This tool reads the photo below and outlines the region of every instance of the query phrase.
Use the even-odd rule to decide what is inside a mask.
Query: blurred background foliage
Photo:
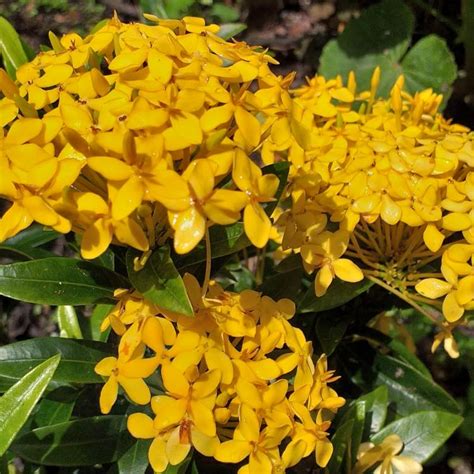
[[[397,74],[404,73],[411,93],[429,86],[446,95],[445,114],[455,121],[474,127],[474,0],[384,0],[380,3],[367,0],[40,0],[0,0],[0,15],[10,21],[21,37],[28,55],[48,43],[48,30],[60,34],[73,30],[85,34],[101,20],[116,11],[122,20],[133,21],[142,18],[143,11],[170,18],[188,15],[203,16],[209,21],[225,24],[230,36],[269,48],[281,64],[275,68],[280,74],[297,71],[297,84],[318,71],[329,77],[355,68],[361,86],[365,87],[375,65],[382,66],[381,93],[387,93]],[[461,407],[465,421],[446,444],[434,455],[424,472],[470,474],[474,467],[474,328],[468,327],[457,333],[461,356],[458,360],[449,359],[442,350],[433,355],[430,350],[434,329],[411,309],[400,307],[400,301],[393,301],[393,310],[380,312],[387,307],[387,296],[372,288],[364,294],[335,309],[311,306],[301,321],[303,328],[312,334],[323,350],[334,355],[344,380],[351,380],[341,391],[357,396],[374,388],[370,379],[370,360],[383,365],[386,361],[376,354],[368,343],[374,335],[359,331],[365,321],[374,320],[374,328],[391,338],[379,342],[394,354],[404,346],[407,350],[399,357],[410,359],[416,365],[413,353],[428,367],[435,381],[454,397]],[[0,297],[0,345],[39,336],[59,334],[57,315],[47,307],[16,302]],[[221,276],[221,283],[235,292],[256,286],[253,272],[239,264],[231,263],[224,267]],[[280,296],[290,296],[293,269],[277,269],[268,258],[264,288],[286,281]],[[68,253],[65,240],[56,240],[49,249],[60,256]],[[406,379],[407,389],[413,380]],[[284,281],[277,276],[284,272]],[[0,33],[0,52],[3,40]],[[353,370],[359,364],[360,370]]]

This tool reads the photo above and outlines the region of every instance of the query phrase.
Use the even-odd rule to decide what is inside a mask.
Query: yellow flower
[[[393,434],[386,437],[380,444],[376,445],[372,443],[362,443],[359,448],[358,456],[358,460],[352,472],[354,474],[361,474],[371,469],[375,464],[380,464],[373,472],[377,474],[392,474],[395,468],[396,472],[409,474],[422,472],[422,466],[415,460],[407,456],[399,455],[403,448],[403,443],[398,435]]]
[[[324,468],[328,463],[332,455],[333,449],[331,442],[327,439],[328,435],[327,430],[331,424],[326,421],[323,422],[320,415],[316,416],[316,421],[314,421],[308,409],[303,405],[296,403],[292,403],[292,407],[301,422],[296,424],[295,432],[292,438],[292,444],[302,440],[306,445],[306,449],[304,453],[304,458],[314,452],[317,465]]]
[[[235,430],[233,439],[222,443],[218,446],[214,455],[215,459],[221,462],[230,463],[238,463],[249,457],[248,467],[241,468],[238,472],[245,473],[261,472],[263,474],[271,474],[273,471],[273,464],[279,459],[278,448],[281,442],[288,432],[290,428],[285,426],[272,428],[267,427],[260,431],[261,427],[261,422],[253,410],[245,405],[242,405],[239,424]]]
[[[216,224],[225,225],[236,222],[240,216],[240,212],[247,200],[246,195],[240,192],[224,189],[214,189],[215,183],[215,167],[210,160],[196,160],[191,163],[181,178],[183,194],[175,200],[180,203],[176,206],[171,202],[168,191],[172,183],[163,184],[163,203],[169,210],[169,218],[171,226],[175,230],[174,241],[175,250],[179,253],[186,253],[193,249],[203,238],[206,230],[206,219]],[[177,182],[179,177],[175,176]]]
[[[151,375],[156,369],[158,365],[158,360],[154,358],[144,359],[140,357],[134,358],[127,360],[123,357],[107,357],[99,362],[95,368],[95,373],[109,378],[101,390],[100,399],[100,407],[103,414],[109,413],[117,398],[119,385],[123,388],[128,397],[135,403],[142,405],[149,403],[151,397],[149,389],[143,379]]]
[[[157,396],[152,399],[152,405],[155,412],[160,415],[157,421],[157,427],[163,429],[179,423],[184,417],[189,418],[200,432],[210,437],[216,436],[216,429],[215,422],[212,411],[214,407],[217,386],[220,384],[221,375],[219,370],[213,370],[202,374],[190,383],[185,376],[171,364],[164,364],[161,371],[163,382],[167,395]]]
[[[154,421],[148,415],[141,413],[134,413],[127,418],[127,427],[132,436],[139,439],[153,439],[148,452],[148,457],[153,470],[160,473],[166,471],[168,465],[178,465],[188,456],[192,446],[202,454],[206,456],[212,456],[220,442],[216,436],[212,437],[207,436],[196,429],[192,421],[185,419],[177,426],[161,429],[157,426],[157,421],[161,413],[157,413]]]
[[[323,296],[332,282],[335,276],[347,282],[356,282],[361,281],[364,277],[363,273],[357,265],[349,259],[344,258],[340,258],[345,252],[348,246],[349,233],[343,230],[339,230],[334,233],[326,231],[316,235],[309,243],[302,246],[301,250],[301,254],[307,269],[318,268],[315,280],[315,288],[316,296]]]
[[[448,322],[452,323],[459,320],[463,316],[465,309],[472,309],[474,306],[474,276],[472,273],[472,266],[470,262],[474,253],[474,246],[463,244],[454,244],[443,254],[441,270],[442,276],[446,279],[428,278],[421,281],[415,287],[417,292],[426,297],[432,299],[436,299],[444,296],[443,305],[442,304],[443,313]]]
[[[121,242],[143,251],[148,250],[149,246],[148,240],[144,232],[138,223],[132,217],[126,217],[117,221],[113,216],[112,205],[105,202],[103,198],[98,195],[90,192],[73,195],[74,201],[80,214],[81,224],[85,229],[81,242],[81,253],[84,258],[89,259],[95,258],[103,253],[112,241],[114,236]]]
[[[236,153],[233,171],[233,180],[239,189],[243,191],[247,194],[249,201],[244,210],[244,225],[246,233],[253,245],[259,248],[264,247],[267,243],[270,236],[271,226],[271,221],[260,204],[262,202],[267,202],[271,201],[277,190],[279,182],[277,177],[271,174],[263,175],[261,170],[239,149]]]
[[[441,331],[435,336],[431,349],[432,353],[436,351],[440,344],[443,343],[443,347],[450,357],[454,359],[459,357],[460,353],[459,352],[458,346],[452,334],[453,325],[444,321]]]

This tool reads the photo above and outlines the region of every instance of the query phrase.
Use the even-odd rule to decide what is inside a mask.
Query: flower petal
[[[148,415],[141,413],[133,413],[128,417],[127,422],[127,428],[133,437],[140,439],[146,439],[153,438],[155,434],[155,430],[154,428],[153,421]]]

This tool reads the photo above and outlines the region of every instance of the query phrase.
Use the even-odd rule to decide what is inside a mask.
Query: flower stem
[[[387,284],[383,281],[371,275],[366,275],[367,278],[376,284],[382,287],[388,291],[392,293],[407,303],[422,314],[429,319],[438,326],[441,327],[441,323],[432,315],[414,301],[409,296],[404,294]]]

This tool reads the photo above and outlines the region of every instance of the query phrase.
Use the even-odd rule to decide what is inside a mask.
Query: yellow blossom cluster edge
[[[326,466],[334,450],[327,434],[333,416],[345,402],[328,384],[338,379],[327,367],[327,361],[324,355],[314,364],[312,346],[301,330],[292,326],[289,321],[294,316],[295,304],[286,298],[276,301],[253,290],[246,290],[238,294],[226,291],[212,281],[204,297],[198,281],[189,273],[183,277],[195,312],[194,318],[168,313],[144,300],[136,291],[116,290],[117,305],[104,321],[102,331],[111,326],[120,337],[118,357],[108,357],[99,362],[95,370],[107,379],[100,396],[101,411],[108,414],[116,401],[119,385],[134,403],[141,405],[151,404],[153,418],[141,412],[128,416],[128,429],[133,436],[140,439],[153,439],[148,455],[154,471],[163,472],[169,466],[181,463],[193,447],[202,454],[226,463],[249,462],[239,469],[239,473],[263,473],[282,472],[313,453],[318,466]],[[156,373],[158,368],[161,376],[158,385],[152,379],[142,380]],[[149,385],[161,394],[152,396]]]

